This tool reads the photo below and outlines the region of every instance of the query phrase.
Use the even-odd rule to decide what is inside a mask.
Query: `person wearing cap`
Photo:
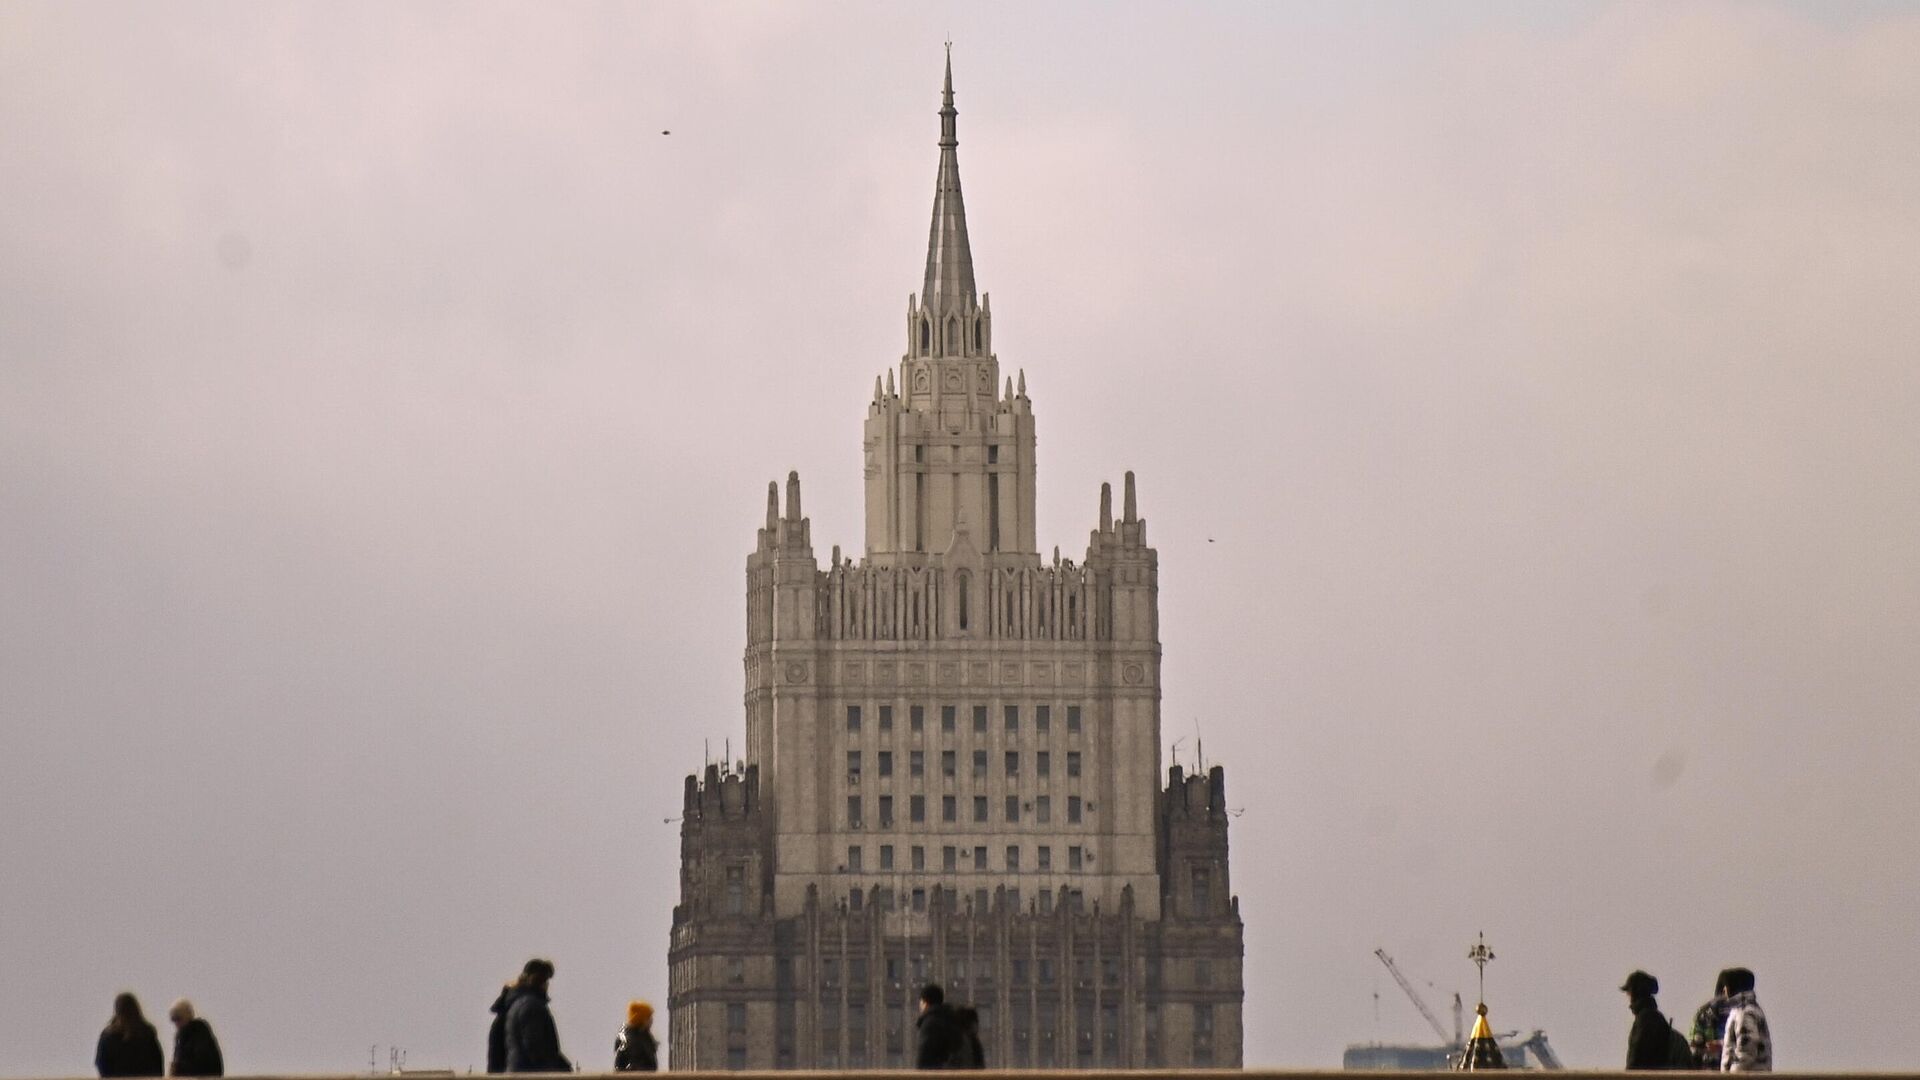
[[[556,1025],[549,1006],[549,984],[556,970],[551,961],[537,958],[528,961],[522,972],[526,982],[508,1010],[506,1028],[506,1072],[511,1073],[539,1073],[572,1072],[572,1065],[560,1049]]]
[[[629,1003],[626,1026],[615,1037],[615,1071],[658,1071],[657,1042],[650,1029],[653,1007],[645,1000],[636,1000]]]
[[[1655,998],[1659,988],[1658,979],[1644,971],[1635,969],[1619,988],[1629,996],[1628,1004],[1634,1018],[1630,1031],[1625,1069],[1630,1070],[1663,1070],[1671,1068],[1670,1057],[1671,1024],[1658,1010]]]

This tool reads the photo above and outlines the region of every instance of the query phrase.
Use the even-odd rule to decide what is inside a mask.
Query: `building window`
[[[946,734],[953,734],[956,730],[956,723],[957,707],[953,705],[942,705],[941,710],[941,731]]]
[[[984,705],[973,706],[972,714],[973,722],[973,731],[977,734],[986,734],[988,727],[988,708]]]
[[[731,1071],[743,1071],[747,1068],[746,1049],[740,1046],[728,1047],[727,1054],[727,1069]]]
[[[864,893],[858,886],[849,889],[848,902],[848,911],[857,913],[863,910]]]
[[[980,914],[988,913],[990,901],[989,891],[985,888],[975,888],[973,902],[973,912]]]
[[[1081,753],[1077,751],[1069,751],[1066,756],[1066,769],[1068,778],[1079,778],[1082,774]]]
[[[1009,733],[1018,733],[1020,710],[1018,705],[1005,705],[1004,710],[1004,716],[1005,730]]]
[[[846,709],[846,724],[848,733],[858,733],[861,729],[861,707],[857,705],[849,705]]]
[[[853,784],[858,784],[861,772],[861,761],[862,755],[860,751],[848,751],[846,757],[847,774],[849,782]]]
[[[894,866],[894,846],[889,844],[880,846],[880,870],[892,870]]]
[[[1017,777],[1019,773],[1019,760],[1020,756],[1017,751],[1006,751],[1005,756],[1005,772],[1008,777]]]
[[[911,870],[920,871],[925,869],[925,856],[924,847],[920,845],[914,845],[911,849]]]
[[[957,800],[955,796],[942,796],[942,821],[946,823],[957,823]]]
[[[957,599],[958,628],[963,631],[968,630],[970,623],[970,575],[965,571],[960,571],[955,578],[955,588]]]
[[[1009,845],[1006,849],[1006,870],[1010,872],[1016,872],[1020,870],[1020,847],[1016,845]]]
[[[1051,848],[1047,845],[1042,845],[1037,848],[1036,862],[1038,871],[1051,871]]]
[[[860,872],[863,868],[863,846],[856,845],[847,847],[847,868],[849,872]]]
[[[725,876],[725,912],[730,915],[744,915],[744,867],[735,865],[726,867]]]
[[[917,779],[924,777],[925,771],[924,751],[914,750],[910,752],[910,777]]]
[[[988,804],[986,796],[975,796],[973,802],[973,820],[977,823],[983,823],[987,822]]]
[[[979,845],[974,848],[973,857],[974,869],[979,872],[988,870],[987,859],[987,849],[985,845]],[[982,910],[986,907],[983,903]]]
[[[1196,914],[1205,914],[1211,909],[1210,872],[1203,868],[1194,868],[1191,873],[1192,889],[1192,898]]]
[[[890,778],[893,774],[893,755],[891,751],[878,751],[878,771],[880,778]]]
[[[1007,823],[1017,823],[1020,819],[1020,800],[1018,795],[1007,795],[1005,801],[1006,819]]]
[[[1079,824],[1082,820],[1082,801],[1080,796],[1069,796],[1067,801],[1068,813],[1068,823],[1073,824]]]
[[[891,705],[879,705],[878,710],[878,724],[880,732],[890,732],[893,728],[893,709]]]
[[[878,802],[879,824],[881,828],[888,828],[892,826],[894,820],[892,796],[880,796]]]
[[[1045,778],[1050,776],[1051,754],[1047,751],[1039,751],[1036,755],[1036,772],[1039,777]]]
[[[974,750],[972,756],[972,776],[976,779],[984,779],[987,774],[987,750]]]
[[[1007,906],[1010,911],[1017,912],[1021,911],[1021,891],[1016,887],[1006,889],[1005,893]]]
[[[924,823],[926,819],[926,813],[925,796],[916,794],[910,797],[910,822],[915,823]]]
[[[1037,824],[1049,824],[1051,820],[1050,803],[1050,796],[1037,796],[1034,802],[1034,816]]]
[[[1040,734],[1046,734],[1050,732],[1051,709],[1049,705],[1036,705],[1035,714],[1035,731]]]
[[[728,958],[726,965],[726,981],[731,984],[742,984],[744,980],[744,961],[739,958]]]
[[[744,1034],[747,1030],[747,1012],[745,1003],[729,1003],[726,1007],[726,1014],[727,1032],[735,1034]]]
[[[949,779],[955,778],[957,774],[956,752],[951,750],[942,751],[941,762],[942,776]]]
[[[942,850],[942,869],[946,872],[954,872],[958,870],[957,849],[953,846],[945,846]]]
[[[1042,890],[1038,897],[1038,907],[1040,915],[1047,915],[1052,913],[1054,905],[1054,893],[1050,890]]]
[[[920,705],[912,705],[910,709],[910,731],[917,734],[924,731],[924,707]]]
[[[862,799],[858,796],[849,796],[847,800],[847,811],[848,827],[853,828],[863,828]]]
[[[1077,873],[1083,869],[1083,849],[1079,846],[1069,846],[1068,851],[1068,871]]]
[[[914,912],[919,913],[926,911],[927,895],[925,888],[914,888],[911,895],[911,907]]]
[[[1199,987],[1210,987],[1212,983],[1212,972],[1210,960],[1203,958],[1195,958],[1194,963],[1194,986]]]
[[[1077,705],[1068,705],[1067,710],[1067,729],[1069,733],[1077,734],[1082,730],[1081,717],[1081,707]]]

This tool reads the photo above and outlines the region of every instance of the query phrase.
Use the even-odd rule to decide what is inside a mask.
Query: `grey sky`
[[[874,376],[899,359],[906,294],[918,287],[935,166],[940,40],[952,32],[971,242],[1004,366],[1025,369],[1039,422],[1042,544],[1081,553],[1101,481],[1132,467],[1161,557],[1167,742],[1203,729],[1208,756],[1228,766],[1237,888],[1248,930],[1249,1063],[1332,1066],[1347,1041],[1420,1039],[1424,1027],[1368,953],[1382,944],[1417,978],[1472,993],[1466,947],[1486,930],[1495,1026],[1545,1028],[1570,1064],[1617,1064],[1629,1018],[1616,985],[1635,966],[1662,977],[1666,1010],[1690,1015],[1723,965],[1754,967],[1784,1068],[1914,1066],[1884,1012],[1912,995],[1920,776],[1920,372],[1920,11],[1904,6],[768,6],[89,6],[0,5],[0,966],[15,989],[0,1019],[6,1074],[83,1074],[115,991],[197,999],[239,1072],[363,1069],[370,1044],[407,1046],[410,1065],[478,1066],[491,994],[528,954],[553,955],[562,1039],[581,1062],[603,1066],[628,996],[663,1002],[681,776],[740,730],[743,569],[768,479],[799,468],[819,550],[861,537],[859,424]]]

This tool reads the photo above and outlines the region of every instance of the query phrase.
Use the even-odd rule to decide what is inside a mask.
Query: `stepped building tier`
[[[993,348],[991,302],[977,293],[958,167],[951,61],[942,94],[940,152],[923,290],[907,301],[905,352],[896,370],[876,378],[864,430],[866,541],[861,559],[816,555],[797,474],[769,486],[765,522],[747,562],[746,759],[686,780],[680,888],[670,947],[670,1062],[675,1069],[910,1067],[918,987],[930,980],[979,1011],[988,1064],[1010,1068],[1240,1066],[1243,932],[1229,875],[1224,771],[1161,776],[1157,561],[1127,472],[1117,515],[1106,484],[1083,561],[1040,556],[1035,531],[1035,421],[1024,374],[1003,375]]]

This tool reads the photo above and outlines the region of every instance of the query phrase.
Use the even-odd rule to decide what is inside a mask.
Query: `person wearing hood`
[[[539,1073],[572,1072],[572,1064],[561,1051],[555,1022],[550,1009],[548,987],[556,969],[550,961],[537,958],[528,961],[523,970],[524,985],[515,996],[508,1009],[505,1028],[506,1050],[506,1072],[511,1073]]]
[[[1771,1037],[1767,1019],[1755,996],[1755,976],[1748,968],[1732,968],[1723,977],[1727,992],[1727,1014],[1720,1065],[1721,1071],[1772,1071]]]
[[[652,1072],[658,1070],[657,1050],[658,1044],[650,1029],[653,1007],[647,1001],[637,1000],[629,1003],[626,1024],[616,1037],[614,1067],[616,1071],[641,1071]]]
[[[916,1020],[917,1038],[915,1068],[924,1070],[954,1068],[961,1052],[963,1035],[958,1019],[952,1007],[946,1004],[943,989],[938,983],[927,983],[919,994],[920,1011]]]
[[[1695,1069],[1716,1071],[1720,1069],[1728,1004],[1726,985],[1727,970],[1722,970],[1716,978],[1713,996],[1696,1011],[1689,1039]]]
[[[491,1009],[493,1016],[488,1035],[487,1074],[497,1074],[506,1072],[507,1051],[506,1046],[506,1024],[507,1014],[515,997],[524,984],[524,975],[504,984]]]
[[[1630,1070],[1664,1070],[1672,1068],[1671,1053],[1673,1030],[1669,1021],[1658,1010],[1655,998],[1659,988],[1658,979],[1644,971],[1634,970],[1619,989],[1628,995],[1630,1009],[1634,1017],[1629,1037],[1625,1069]]]
[[[960,1006],[955,1009],[955,1015],[960,1027],[960,1042],[958,1054],[952,1064],[953,1068],[977,1070],[985,1069],[984,1046],[980,1036],[980,1019],[978,1010],[971,1006]]]
[[[169,1016],[176,1027],[176,1034],[171,1075],[177,1077],[220,1077],[224,1075],[224,1060],[218,1041],[207,1021],[197,1016],[191,1002],[183,998],[176,1001],[170,1009]]]
[[[154,1026],[146,1020],[136,997],[131,993],[121,993],[115,998],[113,1017],[102,1032],[97,1043],[95,1064],[100,1077],[160,1077],[165,1075],[166,1060]]]

